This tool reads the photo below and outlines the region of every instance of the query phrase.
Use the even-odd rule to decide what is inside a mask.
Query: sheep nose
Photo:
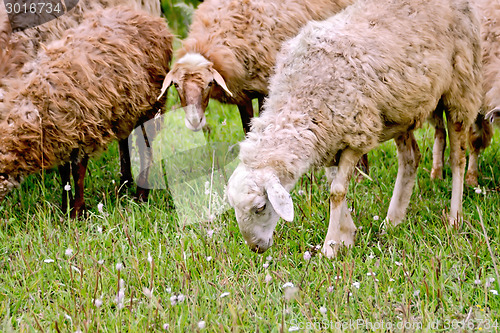
[[[268,241],[261,241],[255,244],[249,245],[250,249],[254,252],[260,254],[264,253],[265,252],[271,247],[272,243],[272,239]]]

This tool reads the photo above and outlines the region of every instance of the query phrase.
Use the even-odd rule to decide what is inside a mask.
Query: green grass
[[[276,332],[299,328],[303,331],[401,331],[405,324],[408,331],[456,331],[463,324],[467,331],[496,331],[490,327],[500,320],[500,297],[489,290],[500,291],[494,265],[499,265],[500,213],[500,165],[500,136],[497,130],[492,146],[481,156],[481,193],[466,187],[464,198],[465,223],[458,231],[451,228],[444,217],[449,207],[451,176],[447,166],[445,180],[431,182],[429,176],[433,130],[428,126],[416,132],[423,157],[407,217],[403,224],[385,234],[381,232],[397,170],[395,146],[389,141],[370,153],[370,178],[351,183],[348,198],[358,230],[355,248],[341,251],[337,258],[329,260],[316,254],[315,246],[323,242],[328,223],[328,185],[322,171],[306,174],[293,190],[296,216],[292,223],[280,222],[276,229],[273,246],[265,255],[257,255],[246,248],[231,209],[213,219],[203,219],[190,223],[180,220],[171,197],[163,190],[153,191],[148,203],[136,203],[126,190],[118,191],[119,167],[117,146],[113,145],[101,157],[90,162],[86,186],[86,199],[90,211],[87,218],[73,221],[59,209],[61,192],[57,172],[51,171],[30,177],[0,204],[0,331],[123,332],[166,331],[179,332],[207,331]],[[225,119],[231,134],[223,140],[243,137],[236,108],[211,102],[209,117],[213,138],[226,136],[220,130]],[[480,220],[481,215],[493,254],[489,252]],[[116,301],[120,287],[125,295],[120,306]],[[186,298],[173,306],[170,301],[181,294]],[[306,250],[313,254],[309,261],[303,260]],[[175,96],[171,93],[168,108],[175,104]],[[294,288],[282,288],[286,282],[293,282]],[[199,329],[199,321],[205,321],[205,329]],[[123,263],[122,270],[117,270],[117,263]],[[103,203],[103,213],[96,207]],[[488,286],[489,278],[496,279]]]

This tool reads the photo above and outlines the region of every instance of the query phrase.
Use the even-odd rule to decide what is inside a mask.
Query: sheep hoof
[[[473,187],[477,187],[478,185],[478,176],[476,172],[467,172],[466,177],[466,184],[469,186]]]
[[[329,242],[333,242],[331,241],[325,241],[325,243],[322,249],[322,254],[329,259],[331,259],[335,257],[338,251],[339,247],[339,245],[337,244],[332,244],[336,242],[334,242],[331,244],[326,244]]]
[[[443,169],[441,168],[433,167],[431,171],[431,172],[430,176],[431,180],[443,179]]]

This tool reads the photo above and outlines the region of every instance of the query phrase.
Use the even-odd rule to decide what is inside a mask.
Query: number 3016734
[[[60,14],[63,10],[59,2],[54,4],[50,2],[39,2],[25,3],[21,4],[16,2],[15,3],[7,2],[5,4],[6,10],[8,14],[50,14],[55,13]]]

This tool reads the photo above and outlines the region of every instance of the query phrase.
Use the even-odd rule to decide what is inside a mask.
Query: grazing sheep
[[[471,186],[478,186],[478,168],[479,152],[489,146],[493,134],[493,130],[491,124],[500,117],[500,79],[498,79],[500,72],[500,40],[498,37],[500,33],[500,5],[498,2],[486,0],[474,0],[473,3],[477,10],[481,26],[481,43],[483,55],[483,103],[469,133],[469,162],[466,177],[466,183]],[[431,122],[435,127],[435,138],[433,152],[433,166],[431,172],[431,179],[443,178],[444,154],[446,143],[446,130],[443,118],[442,110],[436,110],[436,113],[432,116]]]
[[[274,66],[276,55],[282,42],[296,35],[301,27],[311,20],[326,19],[350,4],[355,0],[263,0],[213,0],[201,3],[195,12],[188,37],[183,41],[183,46],[178,52],[178,59],[167,76],[162,89],[162,95],[172,83],[178,91],[181,103],[186,113],[185,124],[190,130],[198,131],[206,124],[205,111],[210,97],[225,103],[237,104],[245,132],[249,130],[250,119],[253,117],[252,98],[258,98],[260,103],[268,91],[268,80]]]
[[[293,218],[293,204],[289,192],[302,174],[313,167],[327,166],[330,183],[330,221],[322,253],[329,257],[334,256],[340,245],[353,245],[356,228],[350,215],[345,199],[352,171],[361,156],[385,141],[395,139],[398,151],[398,173],[386,220],[395,225],[403,220],[411,196],[420,155],[413,131],[421,125],[441,102],[447,115],[450,140],[453,183],[449,221],[456,225],[461,220],[466,137],[481,102],[481,58],[478,23],[474,12],[467,0],[383,0],[360,0],[337,15],[323,22],[311,22],[294,38],[285,43],[277,58],[276,73],[270,80],[269,96],[265,103],[262,115],[252,120],[252,129],[240,146],[240,163],[229,180],[226,191],[228,201],[235,211],[240,230],[249,247],[260,254],[272,245],[272,233],[280,216],[290,222]]]
[[[171,47],[173,36],[169,31],[164,20],[126,7],[116,7],[90,13],[80,25],[67,31],[62,38],[47,45],[35,58],[32,72],[24,78],[11,80],[11,87],[8,91],[4,103],[0,104],[0,114],[4,115],[0,124],[0,200],[27,175],[72,161],[82,162],[74,173],[85,172],[86,159],[103,151],[112,140],[127,138],[138,122],[152,116],[161,105],[156,98],[160,92],[161,85],[168,70],[172,52]],[[77,190],[73,215],[78,215],[83,207],[83,188]],[[83,181],[75,186],[83,186]]]
[[[27,74],[33,69],[28,61],[34,58],[42,45],[61,38],[62,34],[68,29],[77,26],[82,21],[84,14],[96,10],[123,5],[137,9],[142,9],[157,17],[161,16],[160,0],[81,0],[64,15],[41,25],[18,31],[12,35],[5,8],[0,5],[0,32],[5,31],[4,35],[9,38],[10,48],[6,48],[9,54],[5,54],[4,68],[0,67],[0,78],[13,77]],[[119,142],[121,172],[120,183],[129,186],[133,183],[128,143],[128,139],[124,139]],[[71,167],[69,163],[59,168],[63,187],[70,182],[69,176]],[[150,190],[139,185],[146,181],[143,176],[138,182],[136,196],[140,199],[146,199]],[[14,17],[14,26],[20,27],[26,24],[26,18],[21,16],[16,21]],[[67,192],[63,191],[62,198],[62,207],[65,212],[67,208]],[[0,102],[3,98],[5,88],[1,79],[0,82]],[[141,164],[151,156],[144,156],[141,151]],[[0,46],[8,41],[0,37]],[[83,184],[83,179],[79,180],[74,180]],[[6,29],[2,29],[4,20]],[[21,74],[20,69],[25,65]],[[144,121],[149,120],[145,117]]]

